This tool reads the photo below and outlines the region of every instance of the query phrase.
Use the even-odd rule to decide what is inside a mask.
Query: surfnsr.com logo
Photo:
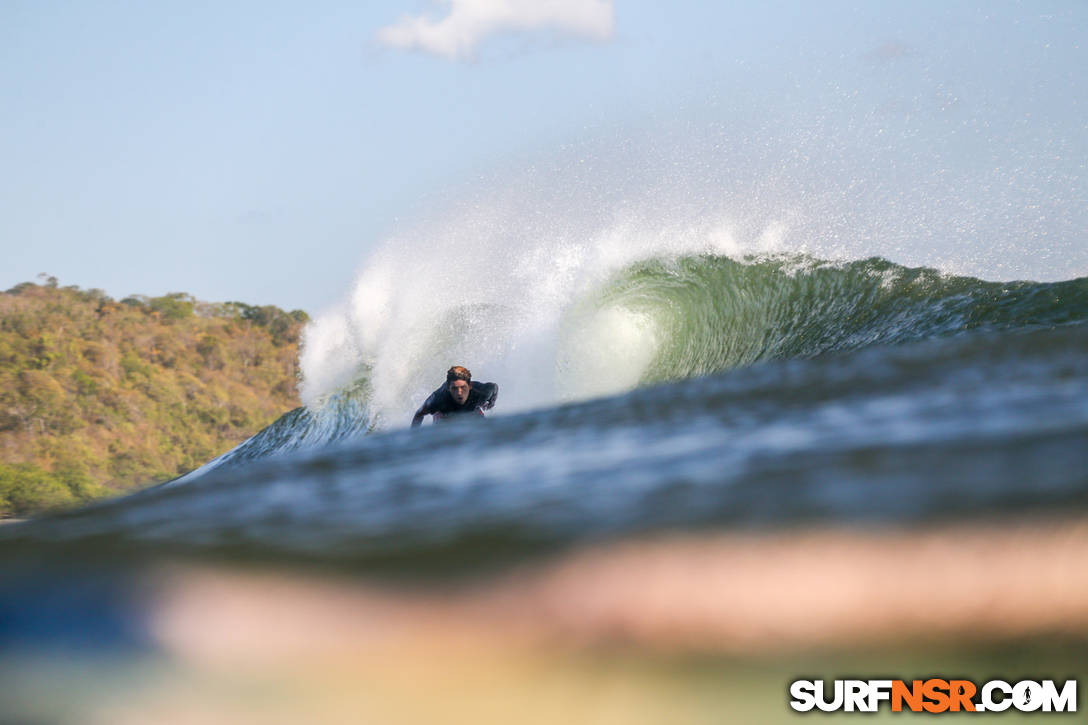
[[[790,706],[795,711],[806,712],[816,709],[826,712],[877,712],[883,703],[888,703],[892,712],[1002,712],[1012,708],[1021,712],[1077,712],[1077,680],[1068,680],[1059,686],[1054,680],[1027,680],[1011,683],[1001,680],[991,680],[980,685],[968,680],[930,678],[924,681],[839,679],[827,684],[822,680],[796,680],[790,684]]]

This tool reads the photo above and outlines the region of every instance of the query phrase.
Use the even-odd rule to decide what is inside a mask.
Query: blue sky
[[[1048,208],[1031,229],[1045,228],[1052,253],[1048,268],[1014,267],[1012,272],[1068,277],[1088,273],[1085,181],[1088,50],[1082,45],[1088,12],[1084,2],[649,2],[617,0],[458,0],[454,3],[400,2],[219,3],[9,2],[0,4],[0,289],[48,272],[65,284],[102,288],[114,296],[185,291],[207,300],[235,300],[317,311],[343,296],[370,249],[483,180],[549,161],[570,147],[637,132],[640,144],[652,146],[658,128],[714,128],[720,138],[754,132],[761,120],[811,117],[815,136],[886,114],[905,163],[937,148],[955,173],[1003,171],[983,202]]]

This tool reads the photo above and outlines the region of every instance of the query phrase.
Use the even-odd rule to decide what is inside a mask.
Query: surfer
[[[436,421],[455,415],[468,414],[484,415],[482,411],[492,409],[497,399],[498,386],[494,383],[483,383],[471,381],[471,372],[463,366],[453,366],[447,371],[446,384],[434,391],[414,414],[411,425],[417,428],[422,422],[424,417],[429,414],[433,415]]]

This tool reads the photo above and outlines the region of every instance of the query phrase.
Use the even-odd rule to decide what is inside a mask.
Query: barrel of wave
[[[605,306],[596,309],[576,311],[565,320],[561,330],[556,365],[563,389],[562,398],[569,401],[580,400],[625,392],[638,386],[658,355],[659,334],[651,315],[622,306]]]

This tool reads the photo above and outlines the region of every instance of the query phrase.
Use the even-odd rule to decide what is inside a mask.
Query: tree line
[[[207,303],[180,292],[153,298],[137,294],[116,301],[100,290],[58,285],[54,277],[43,277],[40,284],[26,281],[0,294],[0,518],[24,516],[77,504],[172,478],[200,465],[244,440],[297,404],[298,340],[307,313],[238,302]]]

